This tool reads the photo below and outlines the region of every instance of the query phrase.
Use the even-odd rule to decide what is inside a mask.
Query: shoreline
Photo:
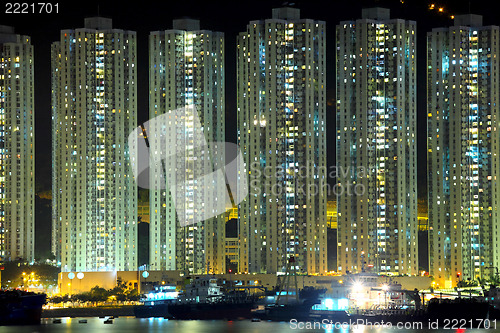
[[[84,307],[47,309],[43,309],[41,316],[43,318],[50,318],[73,317],[107,317],[114,316],[112,317],[126,316],[135,316],[133,308],[133,305],[122,305],[124,306],[106,307]]]

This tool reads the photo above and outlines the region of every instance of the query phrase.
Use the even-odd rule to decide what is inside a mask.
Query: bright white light
[[[355,282],[353,286],[353,291],[355,292],[359,292],[361,291],[363,286],[361,282]]]
[[[348,302],[349,303],[347,298],[342,298],[338,299],[338,310],[347,310],[349,306]]]

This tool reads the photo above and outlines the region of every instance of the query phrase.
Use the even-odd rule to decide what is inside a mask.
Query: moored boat
[[[216,279],[209,277],[198,277],[193,280],[179,296],[178,302],[170,303],[167,309],[173,318],[183,320],[187,319],[200,320],[218,320],[251,319],[253,316],[252,310],[255,306],[255,298],[248,295],[244,292],[233,291],[225,293],[222,291],[222,287],[218,285]]]
[[[177,301],[178,293],[175,286],[170,285],[162,286],[156,286],[153,291],[145,294],[141,300],[143,303],[143,305],[138,305],[134,306],[134,314],[137,318],[141,318],[160,317],[167,318],[172,317],[168,310],[168,306],[172,303]]]
[[[0,290],[0,325],[28,325],[39,324],[41,319],[42,307],[46,302],[46,295],[29,292],[15,289],[17,290]]]

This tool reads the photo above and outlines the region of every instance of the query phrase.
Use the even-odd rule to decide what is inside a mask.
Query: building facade
[[[239,271],[238,266],[240,261],[239,258],[239,243],[240,243],[238,235],[238,207],[234,207],[226,211],[225,218],[226,227],[225,240],[226,269],[226,273],[231,273]]]
[[[0,26],[0,171],[0,262],[21,259],[28,261],[34,261],[34,193],[35,189],[34,176],[34,74],[33,51],[30,37],[15,34],[13,28],[5,26]]]
[[[340,22],[336,29],[337,113],[337,181],[338,240],[337,249],[338,271],[342,273],[357,273],[368,269],[381,273],[418,274],[417,236],[417,210],[416,85],[416,22],[399,19],[391,19],[389,9],[379,8],[363,9],[362,19]]]
[[[486,278],[495,273],[495,267],[499,267],[500,244],[498,244],[499,213],[498,200],[500,182],[498,130],[499,104],[499,61],[500,31],[498,26],[483,26],[481,15],[461,15],[456,17],[453,27],[436,28],[427,34],[427,51],[428,158],[428,204],[430,273],[441,286],[452,286],[462,279]]]
[[[137,269],[137,188],[130,165],[127,137],[136,126],[137,101],[136,84],[136,32],[112,29],[112,20],[98,17],[85,19],[85,28],[61,31],[60,40],[52,44],[52,139],[53,165],[53,252],[61,263],[61,271],[104,271]]]
[[[247,177],[249,194],[239,205],[239,236],[240,240],[239,271],[251,273],[268,273],[285,272],[288,258],[294,256],[298,272],[313,274],[322,274],[327,270],[326,247],[326,52],[325,22],[300,18],[300,11],[295,8],[275,8],[271,19],[249,22],[246,31],[239,34],[237,42],[237,87],[238,143],[243,155],[244,171],[239,177]]]
[[[151,132],[147,134],[150,147],[175,147],[170,150],[176,157],[163,159],[161,164],[150,169],[150,268],[160,270],[178,270],[190,274],[225,273],[225,214],[209,214],[210,210],[216,211],[217,200],[223,204],[217,193],[226,193],[225,183],[211,173],[225,166],[225,110],[224,35],[220,32],[201,30],[199,21],[190,19],[180,19],[173,22],[173,29],[151,33],[149,38],[150,108],[150,123],[162,118],[169,130],[161,136]]]

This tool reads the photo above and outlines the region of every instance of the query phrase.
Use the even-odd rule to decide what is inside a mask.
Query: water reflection
[[[53,319],[43,319],[41,325],[33,326],[22,326],[10,327],[0,326],[0,333],[43,333],[47,332],[84,333],[104,332],[108,333],[117,332],[135,332],[144,333],[148,332],[175,333],[193,332],[198,333],[268,333],[314,332],[337,333],[393,333],[397,332],[428,333],[465,333],[464,330],[435,330],[429,329],[424,325],[423,329],[398,329],[394,326],[391,328],[360,325],[349,326],[345,325],[329,325],[322,322],[310,322],[303,325],[293,325],[289,322],[253,322],[249,320],[235,321],[182,321],[159,318],[148,318],[120,317],[112,320],[111,325],[103,322],[108,318],[61,318],[61,324],[54,323]],[[490,333],[500,332],[500,329],[480,330]],[[479,332],[479,330],[466,330],[470,332]],[[87,319],[86,323],[80,319]]]

